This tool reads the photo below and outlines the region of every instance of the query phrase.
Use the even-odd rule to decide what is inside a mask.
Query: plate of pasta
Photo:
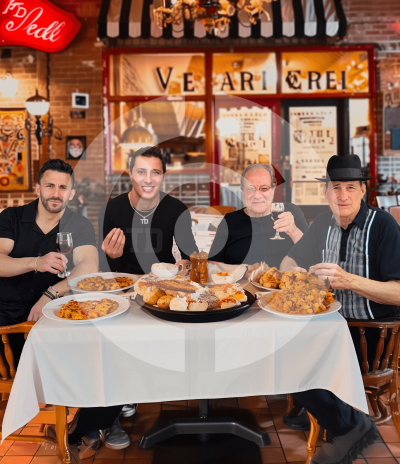
[[[138,276],[125,273],[107,272],[103,272],[101,273],[94,273],[81,276],[70,280],[68,285],[73,292],[81,293],[94,292],[99,292],[111,294],[120,293],[125,290],[133,287],[138,278]]]
[[[285,285],[280,292],[276,292],[261,294],[258,300],[260,308],[272,313],[285,317],[306,319],[304,318],[320,317],[340,310],[341,306],[340,302],[334,299],[334,295],[326,285],[324,281],[320,280],[316,276],[306,272],[289,272],[285,273],[287,277]]]
[[[72,295],[53,300],[45,305],[42,311],[44,316],[50,319],[75,324],[80,324],[92,321],[102,320],[114,317],[125,312],[129,307],[129,300],[120,296],[96,292],[79,295]]]

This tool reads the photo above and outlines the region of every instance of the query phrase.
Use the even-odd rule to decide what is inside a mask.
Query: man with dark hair
[[[0,326],[13,325],[29,320],[37,321],[42,315],[42,310],[45,304],[64,295],[69,290],[66,279],[60,279],[57,274],[74,264],[69,279],[82,275],[98,271],[98,256],[93,225],[85,218],[78,215],[67,207],[69,201],[73,199],[75,192],[73,171],[71,166],[60,159],[53,159],[46,162],[40,170],[36,191],[39,198],[31,203],[23,206],[6,208],[0,215]],[[100,416],[108,419],[102,422],[93,416],[97,411],[81,410],[79,430],[94,430],[89,425],[95,423],[108,428],[120,411],[117,406],[115,411],[101,407]],[[68,232],[72,234],[73,248],[69,259],[57,252],[56,238],[58,232]],[[24,342],[23,334],[11,334],[9,338],[16,366],[21,355]],[[99,438],[93,440],[89,439],[83,445],[82,451],[87,450],[93,455],[93,442],[98,448]]]
[[[151,265],[158,262],[175,263],[172,251],[174,237],[181,254],[183,262],[188,259],[191,253],[198,250],[192,233],[190,212],[181,201],[165,193],[160,191],[166,170],[165,160],[160,150],[156,147],[146,147],[136,151],[129,160],[130,178],[133,184],[131,192],[123,194],[108,202],[106,208],[102,210],[99,219],[99,234],[103,233],[103,238],[100,254],[100,269],[124,272],[135,274],[145,274],[150,272]]]
[[[303,270],[313,266],[316,275],[323,280],[329,279],[337,300],[341,303],[341,313],[346,319],[389,321],[395,319],[400,301],[400,263],[394,258],[400,250],[400,228],[392,216],[386,212],[365,204],[362,199],[367,191],[364,181],[371,179],[363,176],[358,155],[332,156],[328,162],[326,179],[316,179],[325,182],[324,193],[331,210],[318,216],[300,240],[295,244],[281,263],[281,270]],[[293,393],[297,408],[295,412],[284,416],[285,425],[296,430],[305,430],[309,425],[305,411],[309,411],[333,439],[324,444],[312,459],[312,464],[349,464],[378,437],[376,426],[370,417],[346,404],[331,392],[320,389],[313,390]],[[370,356],[380,339],[379,330],[366,328],[365,333],[368,343],[368,360],[372,366]],[[360,346],[358,330],[350,330],[357,351]],[[359,361],[363,358],[358,351]]]
[[[42,307],[50,301],[63,295],[69,290],[66,279],[61,279],[56,275],[67,267],[69,259],[57,252],[56,237],[58,232],[71,232],[73,241],[72,260],[74,267],[70,278],[98,271],[98,260],[94,230],[90,222],[68,209],[67,204],[75,195],[73,188],[74,180],[72,166],[59,159],[53,159],[45,163],[40,170],[36,191],[39,198],[28,205],[6,208],[0,215],[0,325],[16,324],[28,320],[38,320],[42,315]]]

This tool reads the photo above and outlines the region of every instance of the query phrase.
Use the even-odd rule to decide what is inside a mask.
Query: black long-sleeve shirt
[[[241,210],[226,214],[219,226],[209,254],[209,259],[228,264],[254,264],[258,262],[264,261],[271,267],[279,267],[282,260],[288,253],[294,244],[290,237],[286,234],[281,232],[280,234],[286,240],[269,240],[275,235],[274,222],[271,215],[258,218],[249,217],[242,208]],[[288,211],[293,214],[296,226],[304,233],[308,227],[302,212],[296,205],[289,203],[285,203],[285,212]]]
[[[108,202],[106,206],[102,208],[99,218],[99,241],[100,267],[102,271],[124,272],[134,274],[145,274],[150,272],[152,264],[159,262],[175,263],[172,251],[174,237],[183,259],[189,259],[190,254],[194,251],[198,251],[191,229],[191,219],[189,210],[181,201],[160,191],[160,202],[154,213],[148,217],[148,224],[141,224],[142,217],[134,211],[130,204],[128,194],[123,194]],[[126,238],[122,257],[116,259],[112,259],[105,255],[101,249],[102,241],[113,228],[120,228],[124,233]],[[144,217],[149,213],[143,212]]]

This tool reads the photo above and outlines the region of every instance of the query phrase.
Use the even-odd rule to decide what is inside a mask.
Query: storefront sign
[[[326,166],[330,157],[337,154],[336,107],[290,107],[289,112],[290,134],[290,151],[291,177],[293,182],[292,197],[292,201],[297,204],[322,204],[326,202],[322,194],[322,189],[315,185],[310,185],[310,183],[315,184],[315,178],[323,178],[326,174]]]
[[[339,51],[335,52],[294,52],[282,53],[282,89],[283,93],[364,93],[369,91],[369,80],[368,53],[364,51],[360,52],[350,52]]]
[[[143,54],[124,54],[115,57],[113,64],[114,69],[113,72],[114,79],[112,87],[113,95],[149,95],[160,96],[177,94],[194,95],[204,95],[205,91],[204,54],[151,54],[147,55]]]
[[[0,30],[1,46],[19,45],[37,49],[47,52],[57,52],[65,48],[75,36],[81,27],[81,23],[71,14],[57,7],[53,4],[46,0],[32,0],[26,1],[10,0],[6,0],[3,4],[0,14]]]
[[[29,174],[30,164],[28,159],[28,155],[25,126],[26,110],[22,109],[0,110],[0,191],[21,191],[29,189]]]
[[[271,112],[269,108],[260,108],[255,106],[250,108],[245,107],[229,109],[220,109],[219,119],[216,124],[218,130],[221,147],[221,159],[222,165],[230,169],[223,171],[223,175],[222,182],[227,182],[231,184],[240,184],[240,177],[242,172],[248,165],[258,163],[267,164],[271,164]]]
[[[276,61],[275,53],[230,53],[226,54],[213,54],[213,94],[271,94],[276,93],[277,76]]]

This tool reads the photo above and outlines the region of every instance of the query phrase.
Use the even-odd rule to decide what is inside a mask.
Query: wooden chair
[[[189,209],[196,214],[201,214],[220,215],[224,215],[228,213],[232,212],[236,210],[236,208],[232,206],[215,205],[213,206],[204,207],[206,206],[200,206],[190,207]]]
[[[371,417],[377,425],[384,423],[393,418],[397,431],[400,437],[400,415],[398,399],[398,383],[400,340],[400,321],[388,322],[378,322],[357,321],[353,322],[348,322],[349,327],[358,327],[359,332],[362,357],[362,361],[361,370],[365,391],[370,401],[374,413]],[[371,367],[368,365],[367,350],[367,341],[365,335],[365,328],[373,328],[380,331],[380,338],[376,348],[374,360]],[[316,443],[318,438],[320,427],[314,417],[308,413],[310,420],[310,432],[307,444],[307,457],[306,464],[310,463],[311,459],[315,452]],[[390,410],[380,396],[388,392],[389,394],[389,402]],[[390,328],[391,334],[385,348],[385,339]],[[293,407],[293,401],[288,400],[288,408]]]
[[[58,446],[60,460],[64,464],[70,464],[71,462],[68,444],[67,414],[67,410],[65,406],[50,406],[40,411],[38,415],[34,418],[35,423],[44,425],[46,424],[55,425],[56,429],[57,441],[47,437],[42,436],[22,435],[10,434],[6,440],[34,442],[51,442]],[[2,424],[8,400],[16,373],[14,365],[14,357],[9,342],[8,334],[13,334],[20,333],[25,334],[25,339],[35,322],[31,321],[27,321],[16,325],[0,327],[0,333],[4,348],[5,360],[0,353],[0,424]]]

